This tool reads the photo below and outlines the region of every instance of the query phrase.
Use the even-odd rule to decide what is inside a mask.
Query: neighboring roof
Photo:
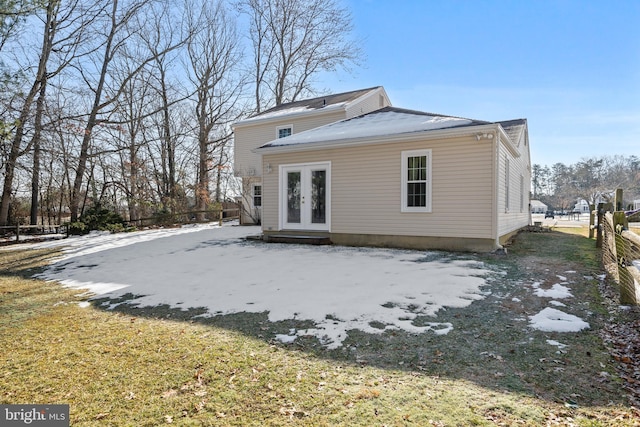
[[[272,108],[241,121],[235,124],[241,124],[265,119],[269,119],[299,113],[306,113],[319,110],[336,110],[341,108],[346,109],[348,104],[374,91],[382,90],[382,86],[375,87],[319,97],[286,103]]]
[[[274,140],[262,145],[259,149],[280,147],[312,143],[326,143],[363,138],[381,137],[429,131],[440,130],[470,126],[492,124],[488,122],[458,117],[442,115],[390,107],[386,107],[364,115],[330,124],[286,137]]]
[[[538,200],[530,200],[531,207],[545,207],[546,209],[547,205],[546,204]]]

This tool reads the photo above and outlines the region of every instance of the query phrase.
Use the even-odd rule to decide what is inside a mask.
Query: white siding
[[[379,88],[379,89],[366,95],[348,107],[346,113],[346,118],[348,119],[362,115],[391,105],[391,103],[383,88]]]
[[[515,148],[519,151],[519,157],[514,156],[506,146],[503,138],[498,141],[497,183],[498,229],[498,236],[504,236],[530,224],[529,199],[529,191],[531,183],[531,173],[528,144],[524,143],[523,137]],[[509,208],[505,210],[506,204],[506,185],[509,181]],[[506,169],[507,161],[509,165],[508,177]]]
[[[470,137],[431,141],[394,143],[330,149],[298,153],[269,154],[264,156],[264,164],[269,163],[275,172],[280,164],[331,161],[332,166],[331,233],[376,234],[408,236],[457,237],[492,239],[493,196],[492,141],[477,141],[475,137]],[[432,149],[432,213],[401,213],[401,188],[400,161],[402,150]],[[278,229],[278,174],[273,172],[263,176],[263,230],[274,231]]]
[[[292,132],[296,134],[317,127],[341,120],[345,118],[345,111],[335,111],[331,113],[326,113],[318,112],[318,114],[307,116],[294,120],[285,116],[280,119],[254,125],[245,125],[235,128],[234,133],[234,172],[239,176],[262,176],[262,169],[260,155],[252,152],[252,150],[264,144],[277,138],[277,131],[278,127],[292,125]]]

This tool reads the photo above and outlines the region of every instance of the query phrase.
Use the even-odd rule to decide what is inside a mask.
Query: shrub
[[[74,235],[81,235],[89,233],[89,230],[86,224],[82,222],[78,221],[67,224],[69,225],[68,226],[68,233]]]
[[[93,230],[109,231],[113,233],[123,231],[125,231],[124,219],[118,214],[98,204],[88,209],[76,222],[69,224],[69,234],[79,235],[88,233]]]

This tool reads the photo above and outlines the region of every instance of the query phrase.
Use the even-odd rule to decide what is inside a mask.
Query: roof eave
[[[409,142],[428,139],[429,140],[445,138],[451,138],[471,135],[478,136],[486,134],[500,132],[505,136],[504,130],[498,125],[492,123],[488,124],[456,127],[443,129],[419,131],[399,134],[385,135],[366,137],[339,139],[329,141],[300,143],[296,144],[261,147],[255,148],[252,152],[261,154],[278,153],[285,153],[303,151],[308,151],[331,148],[351,147],[362,145],[371,145],[392,142]]]
[[[500,135],[500,141],[504,141],[506,147],[511,154],[515,158],[519,158],[521,155],[520,151],[518,150],[511,139],[506,132],[502,126],[498,124],[498,127]]]

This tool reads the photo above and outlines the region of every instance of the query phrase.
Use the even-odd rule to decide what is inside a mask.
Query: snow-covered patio
[[[42,279],[59,281],[67,286],[89,290],[94,296],[114,300],[130,293],[137,297],[127,302],[141,307],[165,304],[173,308],[205,308],[204,317],[246,312],[267,314],[271,322],[293,319],[313,321],[316,327],[303,330],[291,330],[288,335],[275,336],[283,342],[290,342],[301,336],[316,336],[327,348],[338,348],[352,329],[376,334],[391,329],[400,329],[412,333],[447,334],[455,325],[438,321],[436,313],[444,307],[464,307],[486,296],[489,291],[485,287],[498,273],[474,258],[442,253],[347,247],[285,245],[248,241],[243,238],[259,231],[256,227],[200,225],[182,228],[113,234],[96,234],[37,244],[37,248],[64,245],[64,255],[40,275]],[[413,321],[420,316],[430,316],[433,320],[416,326]]]

